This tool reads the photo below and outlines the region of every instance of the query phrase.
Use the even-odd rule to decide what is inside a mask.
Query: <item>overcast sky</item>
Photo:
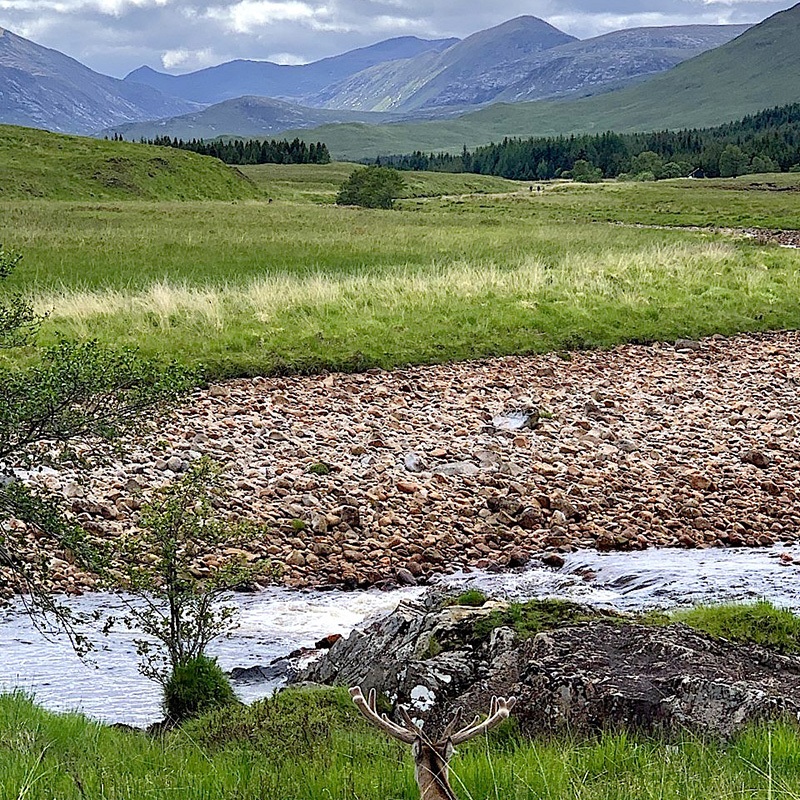
[[[536,15],[580,39],[626,27],[700,23],[755,23],[795,3],[763,0],[509,0],[494,3],[477,0],[0,0],[0,26],[70,55],[98,71],[119,77],[143,63],[163,71],[180,73],[238,58],[264,59],[286,63],[303,63],[399,35],[414,35],[426,38],[464,36],[523,14]]]

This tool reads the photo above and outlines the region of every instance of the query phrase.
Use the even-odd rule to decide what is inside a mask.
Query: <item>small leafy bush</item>
[[[164,710],[172,721],[179,722],[215,708],[228,705],[237,704],[238,700],[226,675],[214,659],[201,655],[175,667],[164,687]]]
[[[342,186],[337,196],[336,203],[340,205],[348,205],[375,208],[389,209],[393,207],[394,200],[401,195],[405,185],[404,180],[396,169],[374,166],[356,169]]]
[[[584,183],[594,183],[602,181],[602,171],[586,160],[580,159],[574,163],[572,171],[572,177],[574,181]]]
[[[308,469],[309,473],[321,476],[327,475],[331,473],[331,466],[325,462],[321,461],[311,465]]]

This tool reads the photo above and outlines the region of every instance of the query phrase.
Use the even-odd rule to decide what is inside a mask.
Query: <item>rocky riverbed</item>
[[[540,555],[557,566],[565,553],[581,548],[632,550],[654,547],[768,546],[797,540],[800,527],[800,444],[796,435],[800,409],[800,333],[782,332],[582,352],[507,358],[367,373],[233,380],[199,392],[153,429],[142,430],[122,459],[77,472],[66,467],[32,476],[63,496],[66,507],[91,535],[106,539],[137,526],[140,506],[150,489],[182,473],[204,453],[226,464],[233,491],[222,512],[263,522],[264,533],[246,545],[250,558],[268,559],[280,567],[279,581],[290,587],[341,585],[350,587],[424,581],[430,573],[517,567]],[[78,570],[64,553],[55,553],[54,587],[76,593],[94,586],[93,577]],[[198,570],[214,569],[214,554]]]

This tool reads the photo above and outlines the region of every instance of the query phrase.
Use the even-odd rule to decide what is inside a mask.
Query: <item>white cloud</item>
[[[522,14],[535,14],[571,34],[584,38],[624,27],[696,23],[755,22],[792,5],[797,0],[506,0],[493,4],[478,0],[239,0],[0,0],[0,26],[71,55],[99,72],[120,76],[144,63],[162,69],[185,71],[236,58],[273,60],[285,63],[304,63],[396,36],[415,35],[424,38],[463,37]]]
[[[291,53],[276,53],[267,55],[267,60],[282,65],[301,65],[309,62],[302,57]]]
[[[169,70],[178,68],[189,71],[213,65],[217,62],[218,58],[212,49],[207,48],[200,50],[177,49],[165,51],[161,57],[161,63],[164,69]]]
[[[231,6],[214,6],[207,9],[206,16],[211,19],[219,20],[230,30],[237,33],[250,33],[259,28],[272,25],[277,22],[306,22],[313,19],[317,10],[308,4],[299,0],[240,0]]]

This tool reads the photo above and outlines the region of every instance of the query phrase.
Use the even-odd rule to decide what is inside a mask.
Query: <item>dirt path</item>
[[[227,510],[267,523],[267,535],[251,544],[252,553],[281,563],[286,585],[366,585],[415,576],[467,566],[520,565],[533,555],[580,548],[623,549],[663,546],[767,545],[796,539],[800,531],[800,398],[800,333],[784,332],[581,353],[509,358],[363,374],[230,381],[198,394],[159,431],[134,446],[126,462],[98,468],[84,485],[68,471],[44,480],[63,495],[80,523],[100,537],[137,524],[138,487],[147,488],[173,477],[202,453],[225,462],[236,488]],[[61,586],[83,586],[89,579],[66,562],[59,562],[58,579]],[[518,430],[503,430],[538,408],[541,418]]]

